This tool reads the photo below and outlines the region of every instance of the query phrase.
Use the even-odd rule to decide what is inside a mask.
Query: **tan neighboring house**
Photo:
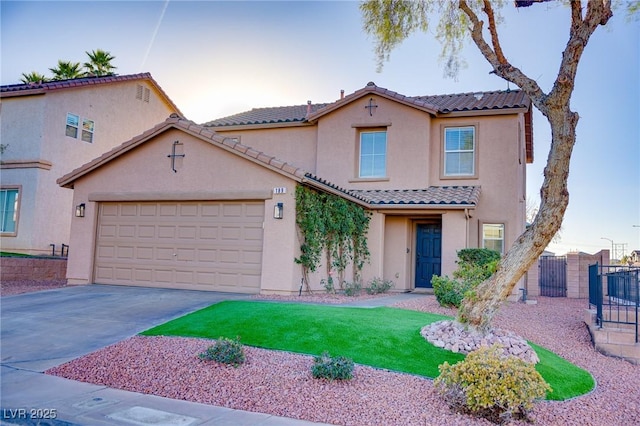
[[[35,84],[20,84],[0,86],[0,132],[3,149],[0,159],[1,186],[0,190],[1,204],[0,243],[3,251],[42,254],[61,254],[63,245],[69,246],[71,220],[75,210],[72,192],[59,187],[56,182],[63,174],[85,163],[165,119],[171,114],[180,112],[148,72],[140,74],[82,78]]]
[[[249,293],[297,293],[301,284],[301,267],[293,261],[301,252],[296,226],[295,191],[298,184],[341,196],[372,212],[367,244],[371,255],[361,274],[364,282],[376,277],[393,280],[397,292],[431,287],[432,274],[451,274],[456,267],[456,251],[466,247],[486,247],[505,252],[525,228],[526,164],[533,161],[530,100],[519,90],[435,96],[408,97],[370,84],[332,103],[258,109],[198,125],[176,115],[62,177],[57,183],[73,190],[73,205],[86,204],[86,217],[73,217],[68,276],[70,284],[96,283],[153,286]],[[321,291],[322,271],[311,276],[312,290]]]

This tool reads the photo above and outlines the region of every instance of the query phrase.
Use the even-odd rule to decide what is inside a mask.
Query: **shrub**
[[[454,365],[450,365],[446,362],[439,366],[440,375],[434,382],[438,390],[447,400],[451,408],[457,411],[485,418],[495,423],[503,423],[515,419],[528,420],[528,415],[532,409],[535,401],[544,398],[551,389],[533,365],[513,356],[504,356],[500,345],[494,345],[490,347],[483,347],[469,354],[465,360]]]
[[[343,284],[344,290],[345,295],[350,296],[357,296],[360,294],[362,287],[360,283],[356,282],[346,282],[346,280]]]
[[[234,340],[224,337],[220,337],[214,345],[209,346],[204,353],[199,354],[199,358],[203,360],[213,361],[226,364],[232,365],[236,367],[245,362],[245,356],[242,344],[241,345],[239,337]]]
[[[331,380],[344,380],[351,379],[353,375],[354,364],[352,360],[348,358],[340,356],[336,357],[331,357],[329,353],[325,351],[322,355],[314,358],[314,362],[311,371],[314,378],[323,378]]]
[[[367,294],[376,294],[385,293],[395,286],[394,285],[393,281],[389,280],[384,280],[380,278],[376,277],[370,281],[369,285],[366,289]]]
[[[466,249],[462,249],[457,252],[457,255],[459,259],[459,262],[480,265],[485,265],[492,262],[500,259],[500,253],[494,250],[487,249],[483,248],[470,248]]]
[[[453,273],[453,279],[446,276],[443,277],[433,276],[431,283],[434,289],[434,293],[441,306],[448,306],[459,307],[464,297],[479,284],[491,276],[495,271],[501,255],[495,251],[487,249],[463,249],[457,252],[458,256],[458,267]]]
[[[465,294],[471,287],[471,286],[464,283],[450,278],[446,276],[442,277],[434,275],[431,282],[433,287],[436,298],[441,306],[454,307],[459,307]]]
[[[327,280],[321,279],[320,283],[324,288],[326,293],[335,293],[335,288],[334,286],[332,277],[329,277]]]

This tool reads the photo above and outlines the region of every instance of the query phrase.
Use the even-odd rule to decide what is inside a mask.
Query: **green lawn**
[[[339,307],[335,306],[251,301],[224,301],[140,333],[144,335],[166,335],[217,339],[221,337],[235,338],[240,337],[242,343],[251,346],[314,355],[318,355],[326,350],[332,355],[345,356],[360,364],[434,378],[439,374],[438,366],[444,362],[454,363],[464,359],[463,355],[440,349],[427,342],[420,334],[420,329],[427,324],[449,318],[440,315],[387,307],[369,308]],[[533,345],[541,360],[536,368],[554,390],[547,399],[563,400],[587,393],[594,387],[594,380],[590,374],[543,348]]]

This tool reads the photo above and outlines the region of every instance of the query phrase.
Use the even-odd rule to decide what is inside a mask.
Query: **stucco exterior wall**
[[[34,161],[41,158],[42,140],[44,132],[45,110],[45,96],[30,96],[2,99],[2,106],[0,110],[0,128],[2,136],[2,145],[9,145],[2,154],[2,161]]]
[[[296,255],[295,234],[295,182],[288,178],[177,130],[170,130],[162,134],[76,181],[74,191],[74,204],[86,203],[86,216],[82,218],[73,217],[72,234],[67,277],[70,284],[91,283],[93,279],[95,238],[99,200],[136,200],[173,199],[177,200],[204,199],[214,201],[220,199],[245,200],[263,200],[265,204],[265,216],[263,232],[262,287],[267,292],[291,292],[298,289],[299,281],[298,267],[293,260]],[[186,155],[176,166],[177,172],[172,172],[170,159],[166,156],[171,153],[172,145],[177,139],[182,145],[182,152]],[[284,202],[284,219],[273,219],[273,205],[278,202]],[[286,194],[273,195],[274,187],[286,187]]]
[[[420,188],[428,186],[429,142],[430,121],[427,114],[379,97],[375,99],[378,106],[371,117],[363,106],[366,102],[362,100],[350,104],[337,111],[322,117],[318,123],[317,175],[329,177],[333,183],[340,186],[355,189],[381,189]],[[387,129],[387,161],[386,168],[387,176],[383,178],[359,178],[359,138],[360,130]]]
[[[412,258],[414,251],[414,246],[412,242],[413,230],[413,224],[408,218],[400,216],[387,216],[385,224],[385,240],[384,273],[382,278],[391,280],[395,283],[394,291],[409,291],[412,287],[412,282],[414,273],[412,270]]]
[[[260,151],[265,152],[283,161],[301,168],[311,173],[316,173],[316,157],[317,131],[315,126],[306,125],[284,128],[253,129],[238,131],[225,131],[224,127],[215,129],[215,131],[225,137],[238,138],[239,142]]]
[[[22,185],[19,228],[16,236],[2,236],[2,250],[38,254],[50,254],[50,245],[70,244],[69,233],[74,208],[71,191],[60,188],[56,182],[58,178],[138,134],[163,121],[174,111],[147,81],[136,80],[53,91],[43,95],[10,97],[2,99],[1,124],[3,144],[9,144],[9,148],[2,156],[2,185]],[[95,122],[93,143],[82,142],[80,128],[77,138],[67,137],[65,133],[67,113],[79,115],[81,128],[83,117]],[[149,102],[135,98],[138,84],[150,91]],[[32,166],[28,168],[16,168],[16,161],[40,162],[40,166]]]
[[[525,221],[524,216],[526,200],[525,185],[523,181],[526,171],[526,163],[522,141],[523,131],[519,124],[521,117],[514,115],[499,115],[501,116],[463,117],[444,119],[435,119],[431,133],[431,140],[439,143],[431,143],[430,183],[434,185],[480,185],[482,189],[480,200],[472,215],[474,219],[469,228],[469,247],[482,247],[482,223],[503,223],[505,227],[505,252],[524,230]],[[444,129],[451,126],[476,126],[477,157],[476,162],[478,176],[471,178],[445,177],[443,171],[443,137]]]

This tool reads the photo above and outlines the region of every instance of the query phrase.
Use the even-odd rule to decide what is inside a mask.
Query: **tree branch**
[[[500,77],[515,84],[523,90],[532,100],[545,116],[547,108],[543,102],[546,96],[535,80],[528,77],[522,71],[510,64],[504,55],[500,46],[493,10],[489,1],[484,1],[484,12],[487,16],[492,24],[489,30],[494,41],[495,52],[485,40],[483,34],[483,23],[469,6],[466,0],[459,0],[459,7],[467,16],[473,25],[470,32],[472,39],[483,55],[493,67],[496,74]]]
[[[605,25],[612,16],[611,4],[610,0],[593,0],[588,2],[586,15],[584,19],[582,17],[582,2],[579,0],[574,0],[570,2],[571,6],[571,22],[569,39],[563,52],[558,74],[553,87],[549,95],[548,102],[559,105],[564,104],[568,105],[568,101],[574,88],[575,79],[579,62],[590,37],[600,25]]]
[[[483,0],[484,5],[483,10],[487,17],[489,22],[488,29],[489,30],[494,51],[498,62],[504,65],[508,65],[508,62],[503,53],[497,32],[497,28],[496,24],[495,17],[492,7],[488,0]]]

